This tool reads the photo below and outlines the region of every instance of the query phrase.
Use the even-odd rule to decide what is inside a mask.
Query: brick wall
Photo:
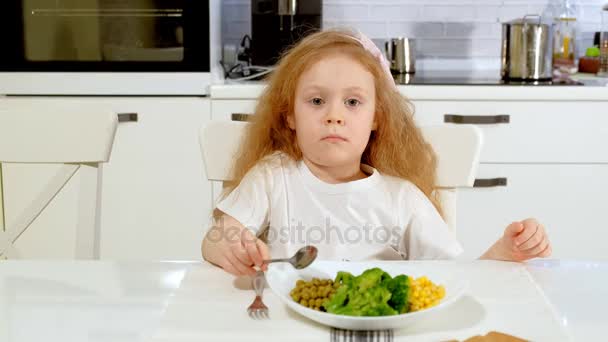
[[[417,39],[418,68],[426,69],[457,68],[492,69],[499,67],[501,23],[531,13],[545,13],[550,0],[378,0],[374,1],[354,0],[324,0],[323,5],[323,27],[348,26],[357,28],[378,42],[392,36],[409,36]],[[243,35],[250,32],[250,0],[223,0],[222,9],[222,35],[225,43],[238,43]],[[600,13],[601,7],[607,0],[578,0],[580,12],[579,19],[578,50],[580,54],[591,44],[594,31],[599,31],[601,20]]]

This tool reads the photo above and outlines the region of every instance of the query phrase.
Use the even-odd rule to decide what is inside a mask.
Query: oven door
[[[65,88],[65,83],[82,82],[94,78],[107,85],[100,88],[114,87],[121,88],[131,84],[126,93],[152,94],[156,91],[134,88],[139,79],[145,89],[145,84],[166,83],[172,79],[181,78],[177,84],[172,84],[173,90],[159,92],[184,94],[183,86],[195,82],[200,94],[201,84],[210,74],[210,1],[198,0],[35,0],[10,1],[3,5],[4,13],[8,13],[0,23],[5,40],[0,57],[0,93],[56,93],[56,90],[38,88],[50,82],[54,87]],[[64,89],[69,94],[78,93],[82,83],[72,91]],[[94,90],[90,93],[107,94],[108,90]],[[125,93],[114,90],[113,94]]]

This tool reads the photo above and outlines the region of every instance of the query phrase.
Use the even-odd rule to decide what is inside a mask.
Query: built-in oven
[[[1,41],[0,58],[0,94],[86,94],[111,95],[132,94],[151,95],[155,94],[176,95],[205,94],[211,80],[214,67],[219,58],[215,53],[220,50],[219,0],[7,0],[2,3],[3,18],[0,22]]]

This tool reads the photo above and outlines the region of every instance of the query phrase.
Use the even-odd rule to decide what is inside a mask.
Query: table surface
[[[270,341],[329,340],[329,328],[309,320],[290,310],[268,288],[263,299],[270,309],[270,319],[261,321],[250,319],[244,311],[254,297],[249,278],[236,278],[206,263],[190,262],[38,261],[0,261],[0,341],[128,341],[165,342],[223,340]],[[496,330],[533,340],[560,341],[587,341],[604,339],[605,309],[608,305],[608,261],[538,260],[523,264],[492,261],[429,261],[433,267],[458,268],[470,279],[470,285],[466,295],[428,322],[413,329],[395,331],[395,340],[416,341],[462,339]]]

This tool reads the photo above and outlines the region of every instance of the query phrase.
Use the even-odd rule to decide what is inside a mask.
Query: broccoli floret
[[[340,308],[344,307],[346,300],[347,302],[349,291],[349,286],[343,285],[338,288],[336,292],[330,300],[326,301],[323,305],[327,312],[336,313]]]
[[[397,314],[397,312],[386,303],[392,295],[386,288],[378,286],[362,292],[355,289],[347,289],[344,285],[327,304],[326,309],[329,312],[337,314],[356,316],[368,316],[391,315]],[[345,293],[347,293],[347,300],[341,303],[344,305],[335,305],[341,302],[341,297]]]
[[[335,282],[341,285],[331,299],[325,302],[323,305],[327,312],[344,315],[359,316],[376,316],[393,315],[408,312],[409,308],[408,304],[408,300],[410,280],[407,276],[401,275],[394,278],[379,268],[373,268],[365,271],[360,275],[356,277],[347,272],[338,272]]]
[[[410,278],[405,275],[400,275],[386,282],[387,289],[389,290],[392,295],[388,302],[388,306],[389,305],[399,313],[406,313],[409,311],[409,307],[408,300],[410,292]]]
[[[373,268],[365,271],[359,276],[354,279],[355,282],[359,291],[364,291],[368,289],[372,288],[380,284],[385,274],[388,275],[388,274],[379,268]]]
[[[339,271],[334,281],[334,283],[346,285],[350,286],[354,278],[355,278],[351,273],[343,271]]]
[[[386,287],[386,283],[392,280],[392,278],[388,273],[384,272],[381,278],[381,280],[380,282],[382,286]]]

